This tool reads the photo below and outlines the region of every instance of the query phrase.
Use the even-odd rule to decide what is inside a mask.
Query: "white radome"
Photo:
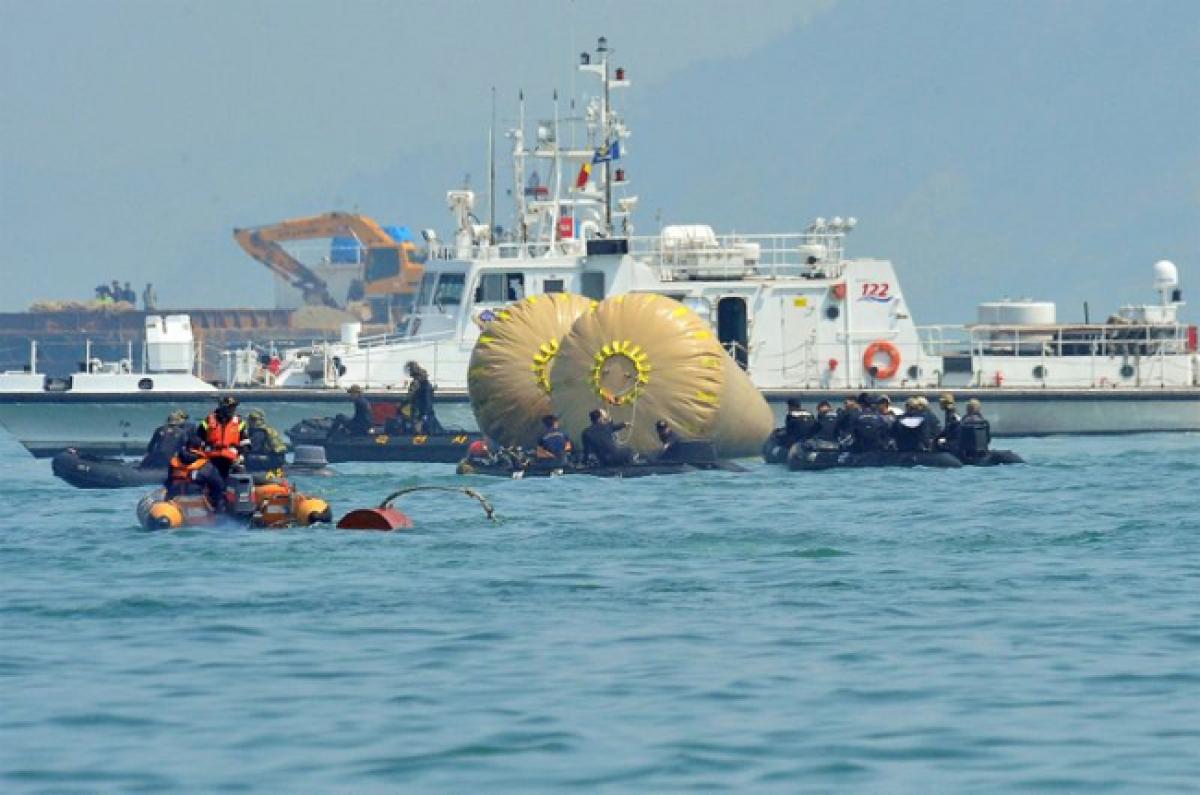
[[[1178,270],[1175,264],[1167,260],[1160,260],[1154,264],[1154,288],[1159,291],[1166,290],[1171,290],[1177,287],[1179,283]]]

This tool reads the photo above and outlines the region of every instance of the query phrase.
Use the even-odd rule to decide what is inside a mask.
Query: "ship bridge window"
[[[520,300],[525,297],[525,274],[521,272],[511,272],[509,273],[489,273],[482,275],[475,291],[475,302],[480,303],[503,303]]]
[[[564,280],[560,279],[547,279],[543,281],[543,293],[564,293]]]
[[[373,248],[368,250],[365,267],[365,277],[367,282],[399,276],[401,267],[399,252],[399,248]]]
[[[423,276],[419,289],[416,301],[416,306],[428,306],[431,301],[434,284],[436,280],[437,274],[433,272],[426,272]]]
[[[438,307],[457,306],[461,304],[465,280],[465,276],[461,274],[444,273],[440,276],[433,298],[433,304]]]

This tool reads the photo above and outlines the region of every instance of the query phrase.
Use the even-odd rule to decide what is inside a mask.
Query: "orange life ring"
[[[874,379],[885,380],[892,378],[899,370],[901,363],[901,357],[899,349],[891,343],[886,341],[875,341],[865,348],[863,359],[863,366],[869,372],[875,367]],[[889,363],[885,366],[879,365],[875,360],[878,353],[884,353],[889,359]]]

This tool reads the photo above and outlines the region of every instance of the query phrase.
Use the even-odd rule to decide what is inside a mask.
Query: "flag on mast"
[[[581,167],[575,182],[575,187],[577,190],[581,190],[586,186],[590,176],[591,168],[591,163],[585,162]]]

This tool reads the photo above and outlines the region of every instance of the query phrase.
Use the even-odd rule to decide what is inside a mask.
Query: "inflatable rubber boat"
[[[515,479],[572,475],[586,475],[611,478],[632,478],[656,475],[670,475],[701,471],[718,470],[743,472],[744,468],[735,463],[726,461],[710,464],[640,462],[617,466],[582,466],[574,464],[558,465],[535,461],[523,466],[515,466],[510,463],[483,463],[463,461],[459,462],[456,472],[461,475],[476,474]]]
[[[791,470],[820,470],[840,468],[895,467],[960,468],[964,466],[989,466],[1024,463],[1023,459],[1014,452],[1006,450],[992,450],[977,456],[961,457],[947,451],[931,452],[901,452],[892,450],[857,453],[845,451],[812,450],[799,443],[790,448],[786,463]]]
[[[483,458],[465,458],[459,462],[456,472],[461,475],[476,474],[518,479],[529,477],[553,477],[567,475],[588,475],[596,477],[629,478],[716,470],[742,472],[747,471],[737,463],[717,458],[715,446],[708,440],[690,440],[679,443],[667,458],[634,462],[621,465],[600,465],[593,462],[587,464],[574,460],[563,463],[537,459],[517,450],[505,449]]]
[[[205,494],[192,492],[168,498],[165,488],[160,487],[142,497],[136,508],[139,523],[147,530],[175,529],[181,527],[213,526],[225,522],[260,528],[280,528],[332,522],[332,511],[328,503],[321,498],[304,495],[284,479],[266,479],[236,474],[231,477],[223,512],[217,512]]]
[[[453,463],[461,460],[472,442],[483,438],[481,433],[455,429],[429,434],[379,432],[367,435],[354,435],[339,429],[335,430],[333,418],[314,418],[301,421],[286,432],[294,445],[311,445],[324,447],[328,462],[335,463],[356,461],[385,462]]]
[[[794,471],[801,470],[806,471],[842,468],[893,467],[961,468],[963,464],[957,457],[947,452],[919,452],[875,451],[858,453],[846,451],[823,451],[806,449],[802,444],[795,444],[790,450],[787,461],[788,468]]]
[[[75,487],[86,489],[107,489],[162,485],[167,477],[167,467],[141,467],[140,462],[113,458],[96,457],[70,448],[55,455],[51,463],[53,474]],[[265,457],[250,455],[245,458],[245,466],[252,472],[266,473],[268,466]],[[320,474],[314,467],[311,474]]]

